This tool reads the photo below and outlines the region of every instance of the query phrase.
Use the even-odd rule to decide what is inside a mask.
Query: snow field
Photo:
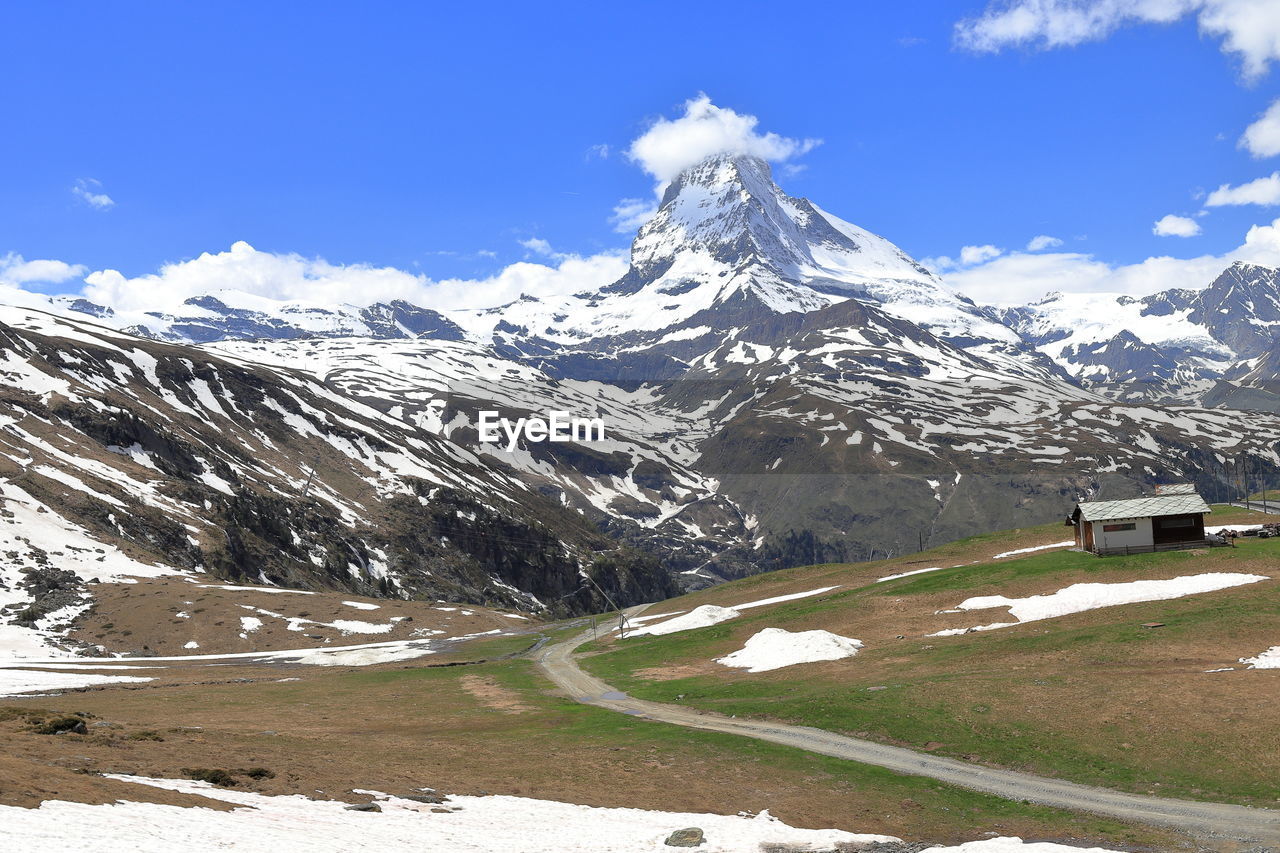
[[[696,849],[705,853],[742,853],[770,843],[825,850],[839,843],[895,842],[892,836],[794,828],[764,812],[755,816],[682,813],[623,808],[600,808],[513,796],[450,796],[439,813],[430,805],[362,790],[381,806],[381,813],[351,812],[340,801],[311,799],[300,795],[272,796],[217,788],[203,782],[111,775],[113,779],[220,800],[238,806],[229,812],[129,801],[98,805],[49,800],[34,810],[0,805],[0,816],[9,837],[23,839],[23,850],[35,852],[162,853],[179,849],[229,849],[267,853],[295,849],[304,837],[307,849],[319,853],[346,853],[359,850],[435,850],[453,853],[491,853],[508,850],[523,853],[663,853],[665,838],[676,829],[697,826],[706,833],[706,842]],[[1087,850],[1049,843],[1026,844],[1016,838],[995,838],[954,846],[929,848],[928,853],[1115,853],[1098,848]]]
[[[0,806],[0,817],[10,838],[23,838],[26,851],[93,851],[97,853],[146,853],[190,849],[229,849],[270,853],[296,849],[303,838],[308,851],[340,853],[363,850],[433,850],[454,853],[492,853],[497,850],[536,853],[660,853],[670,832],[695,825],[705,830],[708,842],[697,849],[706,853],[738,853],[768,842],[832,848],[838,842],[892,841],[891,836],[855,834],[838,830],[797,830],[763,812],[755,817],[663,812],[624,808],[599,808],[512,796],[450,796],[446,813],[433,813],[432,806],[375,793],[382,813],[348,812],[343,802],[297,796],[271,796],[221,789],[201,782],[111,776],[124,781],[208,797],[240,806],[231,812],[124,801],[108,806],[46,800],[37,810]]]

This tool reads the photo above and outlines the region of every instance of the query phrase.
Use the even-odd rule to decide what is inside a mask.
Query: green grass
[[[521,692],[528,701],[556,714],[556,736],[577,742],[623,745],[633,749],[656,749],[692,757],[706,755],[761,766],[764,773],[781,772],[800,774],[828,783],[839,782],[858,791],[871,792],[896,804],[909,800],[933,815],[939,832],[956,831],[948,825],[989,826],[1016,818],[1041,824],[1047,833],[1058,831],[1122,840],[1135,837],[1133,828],[1116,821],[1008,800],[878,768],[733,735],[700,731],[644,720],[587,705],[547,697],[544,692],[549,685],[530,661],[513,661],[484,666],[486,671],[506,687]]]
[[[1022,713],[1027,696],[1048,704],[1093,701],[1106,706],[1107,667],[1124,667],[1145,654],[1154,660],[1170,642],[1253,637],[1280,629],[1280,602],[1259,585],[1243,608],[1239,597],[1208,595],[1126,606],[1111,623],[1082,625],[1047,619],[1033,627],[943,639],[919,638],[865,651],[841,679],[757,677],[736,673],[658,681],[634,676],[637,671],[707,661],[763,626],[786,627],[801,620],[812,627],[814,614],[838,610],[845,616],[868,596],[903,598],[955,591],[957,601],[979,589],[989,593],[1014,580],[1045,578],[1045,589],[1089,580],[1091,575],[1120,573],[1139,578],[1160,574],[1242,570],[1244,561],[1280,556],[1280,547],[1271,540],[1241,540],[1237,549],[1213,549],[1207,553],[1173,552],[1102,559],[1069,551],[1054,551],[920,575],[746,613],[732,622],[671,635],[630,639],[581,659],[584,669],[638,698],[689,705],[728,714],[774,719],[916,746],[935,744],[940,754],[974,756],[1003,765],[1121,789],[1206,799],[1273,804],[1279,791],[1265,769],[1242,767],[1226,773],[1215,752],[1224,733],[1210,711],[1196,727],[1173,730],[1102,721],[1089,731],[1071,731]],[[1019,662],[1065,656],[1088,663],[1084,670],[1020,667]],[[1125,738],[1157,744],[1155,751],[1129,750]],[[873,665],[877,658],[892,658],[891,676]],[[1165,623],[1157,632],[1140,628],[1147,620]]]

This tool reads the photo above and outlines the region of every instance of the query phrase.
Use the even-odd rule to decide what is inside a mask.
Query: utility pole
[[[305,499],[306,498],[312,483],[316,470],[314,466],[312,466],[309,472],[301,493],[301,497]]]
[[[611,608],[617,612],[619,617],[619,630],[621,639],[625,639],[626,621],[626,616],[607,593],[589,575],[585,575],[588,581],[596,588],[609,604]]]

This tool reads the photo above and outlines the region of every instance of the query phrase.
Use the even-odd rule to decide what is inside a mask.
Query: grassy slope
[[[98,690],[8,705],[89,713],[121,727],[53,737],[25,731],[25,718],[0,712],[0,728],[9,746],[0,761],[0,802],[31,805],[51,796],[105,802],[120,796],[145,800],[149,793],[74,772],[76,765],[97,771],[180,777],[184,768],[269,768],[276,776],[256,781],[237,774],[239,789],[362,800],[350,789],[368,788],[403,794],[424,785],[452,793],[503,793],[599,805],[729,813],[766,808],[793,824],[887,833],[942,841],[973,837],[979,831],[1157,845],[1171,841],[1165,835],[1103,819],[1009,802],[871,768],[746,739],[651,723],[557,698],[528,660],[514,660],[467,667],[427,668],[409,666],[345,671],[292,670],[301,681]]]
[[[730,604],[842,582],[843,588],[822,596],[744,612],[741,618],[718,626],[661,637],[631,638],[583,661],[588,669],[634,695],[737,714],[780,719],[1117,788],[1275,806],[1280,765],[1273,741],[1280,714],[1274,702],[1280,672],[1204,673],[1280,642],[1280,587],[1268,582],[1181,599],[1104,609],[983,633],[936,639],[925,635],[939,629],[1008,620],[1003,609],[936,616],[974,594],[1043,594],[1073,583],[1171,577],[1210,571],[1239,571],[1280,576],[1280,542],[1246,539],[1236,548],[1103,559],[1053,550],[874,584],[874,578],[919,567],[965,563],[1030,543],[1061,541],[1070,530],[1047,526],[1014,533],[973,538],[903,560],[861,565],[806,567],[729,585],[657,605],[654,612],[684,609],[703,603]],[[802,666],[752,675],[712,663],[766,626],[798,630],[823,628],[867,641],[867,648],[853,660]],[[1214,511],[1213,524],[1263,520],[1243,510]],[[1161,629],[1143,629],[1142,622],[1165,622]]]

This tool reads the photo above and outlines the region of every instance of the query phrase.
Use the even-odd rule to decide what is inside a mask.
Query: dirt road
[[[1280,811],[1217,803],[1180,800],[1125,793],[1018,772],[985,767],[807,727],[739,719],[682,707],[631,698],[583,671],[574,660],[574,650],[593,636],[590,631],[546,648],[534,655],[546,675],[574,699],[607,709],[665,723],[744,736],[935,780],[1015,800],[1109,816],[1123,820],[1176,829],[1200,838],[1271,844],[1280,843]]]

